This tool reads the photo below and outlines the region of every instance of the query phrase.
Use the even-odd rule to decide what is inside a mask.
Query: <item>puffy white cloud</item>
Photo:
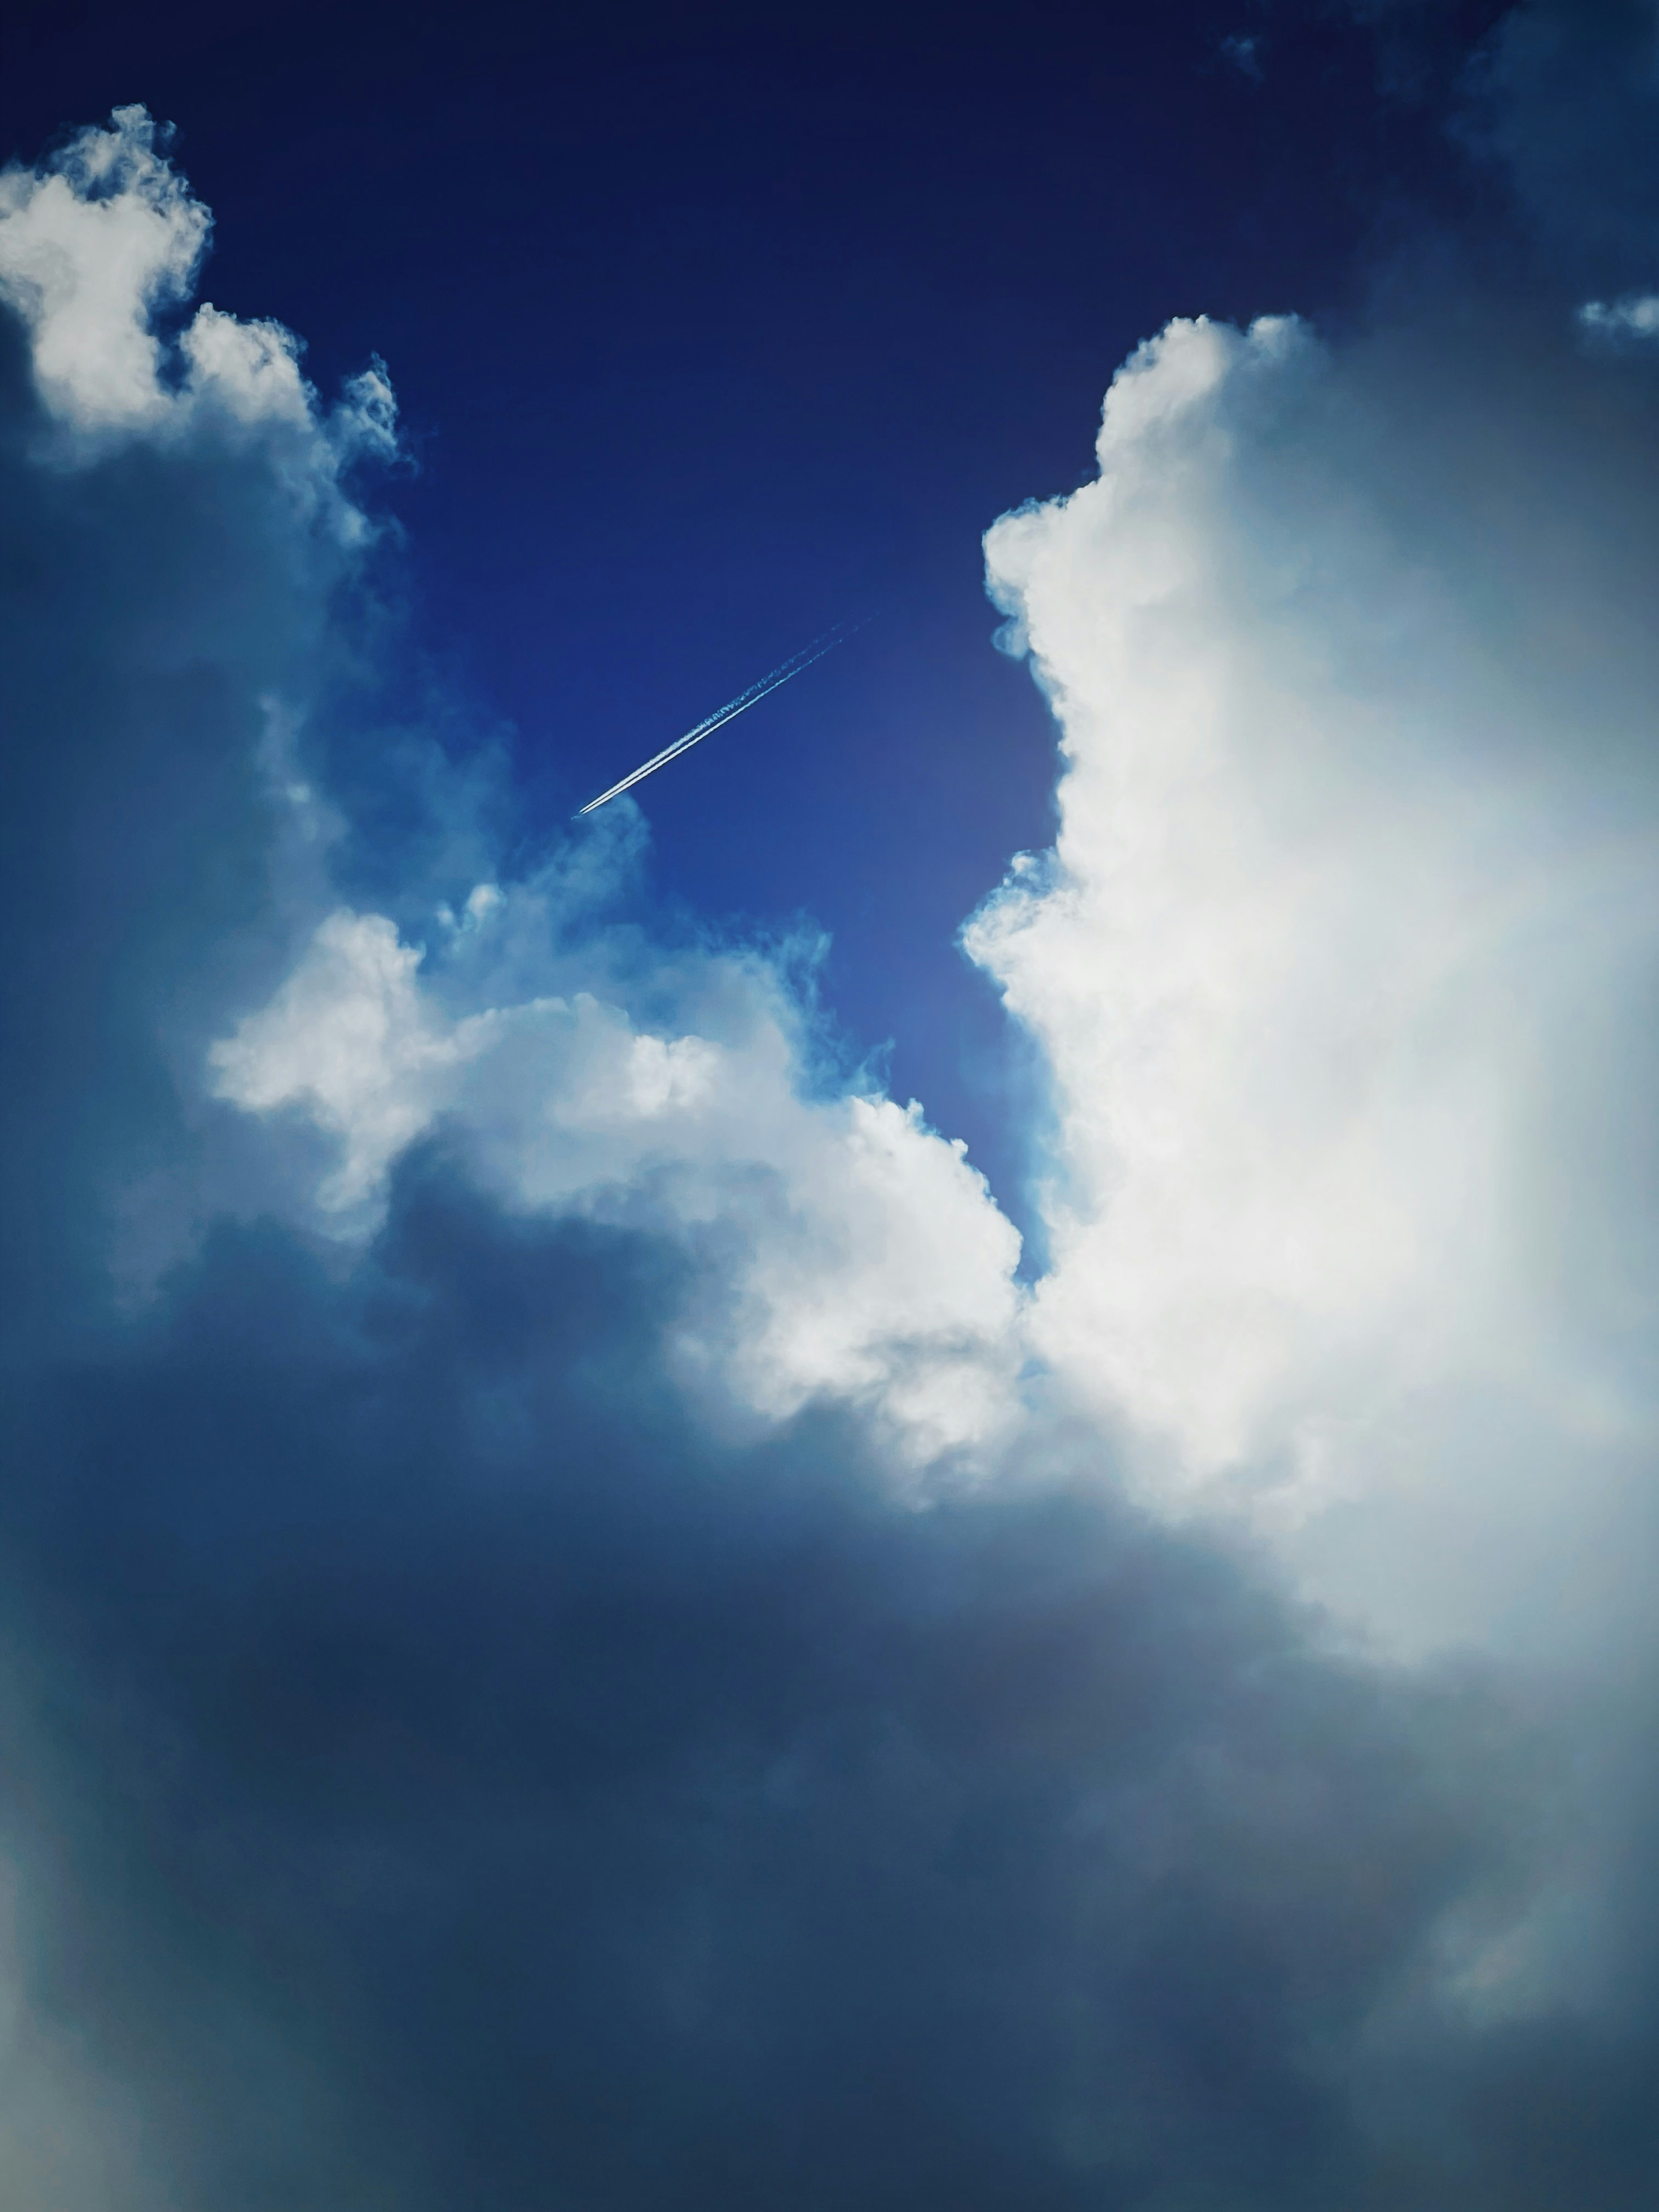
[[[425,1006],[416,980],[421,953],[401,944],[389,920],[340,909],[323,921],[300,963],[268,1007],[246,1019],[210,1053],[218,1094],[253,1112],[299,1103],[307,1108],[323,1130],[341,1139],[342,1158],[316,1193],[324,1212],[343,1211],[374,1193],[397,1154],[428,1127],[450,1086],[445,1079],[483,1044],[488,1016],[444,1027]]]
[[[918,1107],[860,1092],[813,1096],[800,1017],[775,969],[738,953],[659,957],[641,981],[659,1008],[653,1020],[637,1016],[603,945],[574,959],[555,952],[559,870],[534,884],[477,890],[423,977],[424,951],[402,943],[389,919],[340,909],[325,919],[277,994],[212,1049],[217,1094],[248,1111],[298,1110],[336,1142],[337,1159],[306,1195],[348,1236],[373,1224],[391,1164],[441,1119],[494,1190],[514,1206],[649,1221],[690,1241],[735,1284],[734,1304],[708,1298],[679,1338],[686,1364],[750,1413],[775,1421],[822,1393],[864,1401],[896,1428],[908,1464],[986,1441],[1007,1424],[1018,1359],[1019,1239],[963,1152],[926,1127]],[[540,977],[549,988],[524,993],[525,948],[541,944]],[[514,970],[520,994],[498,995]]]
[[[324,414],[300,371],[297,341],[274,321],[243,322],[204,302],[173,343],[156,332],[156,311],[190,297],[207,243],[211,219],[158,149],[158,128],[141,106],[117,108],[107,130],[83,129],[42,168],[12,164],[0,173],[0,297],[21,317],[29,337],[37,392],[58,434],[55,457],[72,461],[94,457],[120,436],[172,439],[206,433],[257,433],[282,449],[289,490],[307,512],[321,511],[348,538],[362,529],[362,517],[337,491],[341,465],[361,450],[391,451],[395,413],[390,385],[378,365],[351,380],[339,405]]]
[[[164,349],[151,325],[153,311],[188,294],[205,246],[210,218],[155,149],[155,127],[142,107],[118,109],[111,130],[81,131],[42,174],[15,165],[0,175],[0,289],[31,331],[40,394],[54,412],[81,428],[98,428],[155,422],[170,405],[161,380]]]
[[[1004,519],[988,536],[989,580],[1053,701],[1066,760],[1054,853],[1019,861],[968,936],[1052,1069],[1056,1139],[1046,1201],[1054,1265],[1034,1297],[1033,1341],[1079,1400],[1121,1428],[1146,1493],[1168,1509],[1239,1508],[1283,1543],[1319,1592],[1407,1642],[1584,1623],[1630,1575],[1628,1497],[1644,1487],[1656,1437],[1646,997],[1659,947],[1659,801],[1633,745],[1650,691],[1639,659],[1609,679],[1632,548],[1616,542],[1562,573],[1559,502],[1546,481],[1531,513],[1505,487],[1551,471],[1547,441],[1493,390],[1482,433],[1443,453],[1447,396],[1404,391],[1364,356],[1334,361],[1301,324],[1268,319],[1245,332],[1204,321],[1175,323],[1119,372],[1103,410],[1097,482]]]

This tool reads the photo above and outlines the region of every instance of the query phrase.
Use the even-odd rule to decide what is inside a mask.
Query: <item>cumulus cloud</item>
[[[116,112],[111,130],[82,131],[43,173],[13,165],[3,175],[1,281],[6,300],[29,328],[39,386],[54,410],[82,429],[149,423],[167,411],[168,397],[161,382],[164,349],[152,325],[155,311],[186,295],[206,244],[210,217],[156,149],[156,129],[144,110],[131,106]]]
[[[665,1027],[640,1023],[605,948],[558,953],[558,907],[568,896],[557,865],[536,883],[476,888],[427,984],[424,950],[403,944],[388,918],[338,910],[325,918],[277,994],[210,1049],[217,1094],[251,1112],[302,1111],[338,1144],[338,1160],[303,1194],[349,1235],[371,1228],[394,1159],[441,1120],[492,1190],[515,1206],[652,1222],[721,1251],[733,1293],[712,1322],[682,1332],[687,1361],[758,1416],[786,1419],[815,1393],[872,1397],[904,1436],[909,1461],[981,1443],[1006,1427],[1017,1345],[1018,1238],[963,1154],[908,1109],[878,1095],[804,1095],[811,1062],[800,1017],[774,968],[750,954],[663,957],[643,980],[674,1017]],[[544,988],[534,997],[496,994],[526,968]]]
[[[211,219],[166,158],[164,137],[142,106],[116,109],[110,129],[82,131],[41,170],[13,163],[0,173],[0,295],[26,327],[35,385],[60,435],[53,450],[81,459],[133,434],[177,441],[232,425],[286,446],[284,473],[292,491],[309,510],[324,504],[337,527],[361,527],[361,516],[337,491],[341,461],[366,447],[386,454],[392,449],[394,412],[389,383],[377,367],[356,377],[339,406],[325,416],[299,371],[299,349],[291,333],[276,322],[242,322],[204,302],[173,342],[157,330],[157,313],[189,298],[206,247]]]
[[[632,908],[627,815],[511,873],[465,769],[428,759],[433,814],[363,861],[350,794],[401,772],[341,682],[377,537],[345,470],[387,446],[392,398],[379,370],[325,407],[286,333],[200,310],[173,339],[206,227],[137,110],[5,185],[3,419],[6,711],[0,1021],[13,1082],[0,1098],[5,1841],[18,1928],[0,2172],[75,2212],[283,2208],[958,2206],[967,2212],[1328,2207],[1623,2212],[1654,2170],[1651,1700],[1627,1632],[1611,1667],[1384,1662],[1344,1633],[1370,1624],[1430,1650],[1487,1635],[1518,1591],[1566,1622],[1559,1573],[1640,1576],[1652,1419],[1645,1002],[1654,953],[1650,460],[1638,363],[1578,344],[1566,315],[1431,317],[1332,353],[1296,320],[1171,325],[1112,385],[1095,484],[996,526],[993,587],[1054,702],[1065,757],[1055,852],[1019,862],[969,938],[1044,1050],[1054,1081],[1046,1278],[1020,1290],[1016,1235],[958,1148],[823,1052],[798,948],[662,938]],[[1282,1560],[1343,1608],[1334,1625],[1285,1594]]]
[[[1645,1002],[1659,940],[1659,795],[1642,732],[1656,670],[1639,615],[1656,552],[1644,510],[1618,490],[1632,447],[1612,408],[1559,432],[1545,410],[1586,373],[1570,355],[1520,380],[1492,374],[1478,432],[1455,341],[1404,360],[1389,336],[1334,357],[1303,324],[1279,319],[1241,331],[1202,321],[1175,323],[1118,373],[1104,405],[1097,482],[1002,520],[987,539],[990,586],[1025,639],[1062,731],[1061,829],[1052,855],[1021,862],[968,934],[1053,1070],[1056,1133],[1047,1205],[1055,1264],[1036,1293],[1033,1342],[1082,1398],[1120,1421],[1146,1492],[1177,1511],[1218,1502],[1276,1534],[1325,1596],[1413,1642],[1583,1626],[1586,1576],[1607,1604],[1637,1605],[1645,1570],[1619,1589],[1656,1436],[1648,1348],[1658,1314],[1646,1232]],[[1560,557],[1568,472],[1582,527],[1608,534]]]

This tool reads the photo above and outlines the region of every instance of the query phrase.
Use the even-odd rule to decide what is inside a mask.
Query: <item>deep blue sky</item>
[[[1125,352],[1174,313],[1352,315],[1399,219],[1465,190],[1420,90],[1468,49],[1447,9],[1401,61],[1328,11],[1206,4],[1036,10],[645,9],[618,15],[485,4],[422,15],[348,7],[145,13],[63,4],[7,11],[0,149],[30,159],[60,131],[136,99],[178,125],[178,158],[218,221],[204,293],[238,314],[277,316],[302,336],[324,390],[379,351],[391,368],[418,468],[385,495],[410,532],[402,585],[428,670],[473,728],[507,726],[535,822],[546,827],[831,623],[876,608],[881,617],[852,645],[643,792],[660,892],[696,915],[783,926],[803,912],[833,934],[828,998],[858,1054],[892,1040],[891,1084],[969,1146],[1018,1212],[1021,1162],[1009,1130],[1011,1064],[991,994],[956,952],[954,932],[1013,852],[1048,836],[1052,732],[1024,672],[993,652],[977,541],[998,512],[1083,478],[1103,388]]]

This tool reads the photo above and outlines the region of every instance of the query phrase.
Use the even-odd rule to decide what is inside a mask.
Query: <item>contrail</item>
[[[591,813],[654,772],[816,662],[864,625],[860,623],[839,623],[651,758],[579,811],[579,816]]]

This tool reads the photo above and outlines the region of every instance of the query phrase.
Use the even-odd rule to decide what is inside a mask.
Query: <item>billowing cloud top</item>
[[[172,342],[157,334],[157,314],[190,296],[207,241],[210,218],[157,148],[157,128],[143,107],[117,109],[108,131],[83,131],[40,173],[12,167],[0,177],[0,295],[27,331],[36,392],[62,435],[58,450],[83,459],[112,440],[140,434],[177,442],[239,426],[275,447],[281,441],[291,491],[309,507],[327,502],[333,521],[348,531],[362,524],[355,509],[331,496],[342,460],[364,449],[391,453],[394,416],[390,386],[377,368],[354,379],[341,405],[322,416],[298,368],[298,349],[291,334],[275,322],[243,323],[204,302]]]
[[[1042,1044],[1055,1079],[1051,1273],[1037,1290],[1033,1343],[1098,1411],[1127,1418],[1142,1486],[1165,1503],[1234,1502],[1283,1542],[1323,1594],[1412,1641],[1583,1627],[1583,1575],[1628,1606],[1605,1527],[1656,1442],[1649,1334],[1658,1315],[1645,1212],[1630,1200],[1650,1176],[1645,1000],[1659,940],[1659,797],[1645,726],[1658,672],[1642,610],[1655,559],[1645,500],[1624,480],[1642,436],[1562,331],[1521,376],[1487,362],[1477,438],[1464,356],[1401,358],[1395,331],[1333,356],[1303,325],[1280,319],[1241,331],[1177,322],[1121,369],[1106,398],[1097,483],[1000,522],[987,540],[992,592],[1018,623],[1062,729],[1061,833],[1048,862],[1021,861],[968,939]],[[1580,538],[1565,557],[1560,512],[1571,481]]]
[[[489,763],[378,742],[363,680],[377,535],[360,471],[394,449],[391,386],[376,366],[325,406],[286,331],[189,306],[209,227],[140,109],[0,180],[4,773],[5,1541],[8,1942],[0,2197],[81,2212],[283,2206],[1097,2208],[1631,2207],[1655,2172],[1650,1647],[1640,1601],[1651,1551],[1654,844],[1651,436],[1636,279],[1596,318],[1406,285],[1369,335],[1333,350],[1299,321],[1172,324],[1112,381],[1094,482],[991,530],[991,590],[1054,707],[1063,758],[1055,849],[1018,860],[966,934],[1048,1071],[1040,1204],[1051,1265],[1025,1286],[1017,1235],[960,1148],[826,1051],[811,999],[812,945],[665,938],[634,895],[639,818],[624,805],[516,872]]]

